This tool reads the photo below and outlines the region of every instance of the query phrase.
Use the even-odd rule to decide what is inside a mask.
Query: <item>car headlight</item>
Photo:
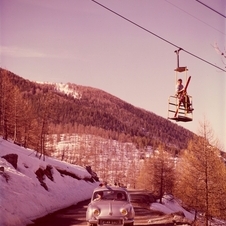
[[[121,214],[124,216],[126,216],[128,213],[127,209],[123,208],[121,209],[120,210]]]
[[[100,215],[100,209],[97,208],[93,210],[93,215],[96,217]]]

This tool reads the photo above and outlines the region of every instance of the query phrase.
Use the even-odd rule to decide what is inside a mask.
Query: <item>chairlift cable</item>
[[[168,0],[165,0],[165,1],[178,9],[192,17],[204,24],[208,26],[218,32],[224,35],[226,35],[226,33],[225,33],[220,30],[219,30],[216,28],[212,26],[204,21],[193,15],[189,13],[183,9],[174,4]]]
[[[216,10],[202,2],[198,0],[196,0],[197,2],[208,8],[221,16],[225,18],[226,18],[226,16]]]
[[[226,72],[226,70],[225,70],[206,60],[188,51],[169,41],[149,30],[140,25],[125,17],[109,8],[100,3],[95,0],[90,0],[93,2],[104,8],[109,11],[118,16],[134,25],[151,34],[162,40],[175,47],[179,49],[180,48],[185,52],[190,55],[210,65],[222,71]]]

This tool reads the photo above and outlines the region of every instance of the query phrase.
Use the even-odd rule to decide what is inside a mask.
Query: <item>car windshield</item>
[[[123,201],[127,201],[127,197],[126,192],[122,191],[112,190],[107,189],[109,190],[96,191],[93,196],[93,200],[95,201],[100,200],[108,200]]]

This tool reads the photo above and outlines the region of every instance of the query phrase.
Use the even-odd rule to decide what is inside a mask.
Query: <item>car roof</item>
[[[105,186],[98,187],[94,189],[94,192],[99,191],[103,191],[108,189],[111,190],[118,191],[122,191],[127,192],[127,190],[126,189],[121,187],[111,186],[105,185],[107,186],[103,185]]]

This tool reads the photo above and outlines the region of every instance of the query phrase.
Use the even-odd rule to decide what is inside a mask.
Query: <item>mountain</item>
[[[143,148],[149,146],[156,147],[161,144],[165,145],[169,151],[176,153],[187,146],[188,142],[194,135],[191,131],[187,130],[168,120],[144,109],[138,108],[106,92],[99,89],[69,83],[65,84],[57,84],[43,83],[30,81],[3,69],[0,69],[1,78],[3,73],[7,79],[29,103],[32,108],[36,118],[41,116],[48,118],[48,122],[50,126],[50,133],[54,133],[57,131],[61,133],[89,131],[92,134],[115,140],[120,140],[124,142],[132,142],[139,148]]]

